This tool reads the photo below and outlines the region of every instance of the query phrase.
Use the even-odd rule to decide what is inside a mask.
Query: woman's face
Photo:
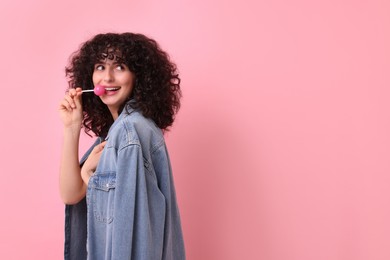
[[[99,85],[103,86],[106,90],[104,94],[99,96],[103,103],[107,105],[115,120],[117,118],[119,109],[122,104],[127,101],[127,99],[131,94],[133,89],[135,76],[129,69],[126,65],[115,59],[106,59],[95,64],[93,73],[92,78],[94,86]]]

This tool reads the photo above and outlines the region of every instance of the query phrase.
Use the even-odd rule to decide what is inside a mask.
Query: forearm
[[[80,168],[78,155],[79,149],[80,128],[76,127],[71,128],[65,128],[64,131],[62,152],[60,168],[60,194],[62,199],[65,204],[74,204],[78,202],[85,196],[86,190],[86,186],[83,181],[81,177],[81,172]]]

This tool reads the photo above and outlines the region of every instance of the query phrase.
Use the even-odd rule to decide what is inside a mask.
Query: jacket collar
[[[125,117],[129,115],[136,110],[130,106],[131,103],[135,103],[135,101],[136,100],[132,99],[127,102],[122,111],[118,117],[111,126],[107,135],[105,139],[104,139],[105,141],[109,139],[110,134],[112,130],[116,125],[117,124]]]

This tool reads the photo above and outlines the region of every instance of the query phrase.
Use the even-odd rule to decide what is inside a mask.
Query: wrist
[[[74,134],[79,135],[80,135],[80,134],[82,127],[80,123],[80,125],[76,124],[72,124],[74,125],[64,126],[63,131],[65,135],[67,134],[76,135]]]
[[[93,172],[95,171],[91,170],[82,169],[81,172],[81,176],[85,184],[88,185],[88,184],[90,177],[95,173]]]

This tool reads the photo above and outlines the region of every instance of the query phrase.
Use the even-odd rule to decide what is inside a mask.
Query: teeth
[[[105,87],[106,91],[110,91],[119,90],[119,88],[106,88]]]

